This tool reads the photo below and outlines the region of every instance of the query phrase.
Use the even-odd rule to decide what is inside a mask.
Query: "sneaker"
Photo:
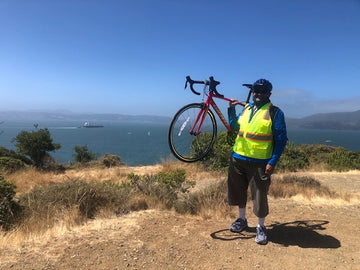
[[[229,229],[232,232],[239,233],[248,227],[247,221],[248,220],[239,218],[234,222],[232,223]]]
[[[267,244],[267,231],[265,227],[266,226],[260,226],[256,227],[256,233],[255,242],[258,244],[264,245]]]

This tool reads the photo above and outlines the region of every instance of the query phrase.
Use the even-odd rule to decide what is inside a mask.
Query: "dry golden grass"
[[[32,168],[23,170],[10,174],[5,174],[3,175],[6,180],[16,185],[16,190],[17,196],[27,192],[36,186],[40,186],[45,185],[51,183],[57,183],[62,181],[66,179],[66,175],[57,175],[53,173],[49,172],[41,172]]]
[[[15,184],[17,188],[16,191],[18,196],[27,192],[36,186],[41,186],[53,183],[59,183],[71,179],[77,179],[88,182],[101,182],[110,180],[115,183],[121,183],[127,180],[127,175],[132,172],[139,175],[155,173],[162,170],[162,165],[153,165],[155,166],[119,167],[106,168],[92,167],[79,169],[71,169],[62,174],[55,174],[51,172],[44,172],[31,168],[10,174],[4,174],[4,178],[8,181]]]
[[[214,172],[207,171],[197,164],[191,164],[166,160],[160,164],[152,166],[148,166],[101,168],[88,168],[67,170],[64,174],[56,174],[48,172],[41,172],[31,169],[5,175],[4,178],[17,186],[17,196],[26,193],[36,186],[42,186],[52,183],[61,183],[71,179],[76,179],[88,182],[102,182],[108,180],[118,184],[128,181],[128,174],[133,173],[137,175],[151,175],[160,172],[171,172],[180,168],[185,170],[187,179],[195,181],[196,185],[191,194],[203,192],[196,206],[198,215],[203,218],[212,218],[235,217],[233,209],[227,205],[223,187],[221,187],[226,179],[226,173]],[[281,196],[305,203],[324,204],[338,206],[360,203],[360,171],[354,171],[342,173],[330,172],[310,172],[295,173],[274,175],[271,187],[276,194],[285,193]],[[57,235],[63,234],[68,230],[88,222],[85,218],[79,214],[78,208],[71,208],[63,211],[55,218],[55,224],[40,223],[35,220],[30,220],[13,230],[6,233],[0,231],[0,247],[14,246],[19,247],[25,242],[45,241]],[[297,177],[306,176],[312,177],[321,183],[321,189],[303,187],[303,186],[280,183],[276,180],[281,179],[284,175],[288,175]],[[134,209],[160,209],[164,207],[158,200],[139,196],[132,202]],[[115,214],[104,209],[97,214],[98,219],[111,217]],[[220,186],[221,192],[217,192]],[[51,217],[52,223],[55,217]],[[208,189],[213,189],[210,193]]]
[[[164,160],[161,164],[146,166],[136,166],[132,167],[126,166],[113,167],[109,168],[93,167],[78,168],[66,170],[66,172],[62,174],[55,174],[51,172],[42,172],[32,168],[20,171],[10,174],[5,174],[4,177],[7,181],[14,183],[17,187],[16,191],[18,195],[22,194],[30,190],[36,186],[42,186],[51,183],[59,183],[71,179],[77,179],[88,182],[100,182],[109,180],[115,183],[122,183],[127,180],[128,173],[133,173],[138,175],[155,174],[161,171],[166,172],[170,172],[180,168],[185,170],[187,178],[197,181],[205,181],[223,177],[221,173],[216,172],[206,171],[199,165],[192,163],[186,163],[168,160]]]
[[[44,223],[37,222],[37,220],[29,220],[25,223],[13,230],[6,232],[0,230],[0,248],[17,248],[21,247],[25,243],[43,243],[56,236],[65,234],[71,229],[79,226],[79,224],[84,224],[85,220],[81,223],[75,221],[79,219],[78,209],[74,209],[63,211],[61,217],[59,216],[55,225],[56,226],[48,226],[48,224]]]

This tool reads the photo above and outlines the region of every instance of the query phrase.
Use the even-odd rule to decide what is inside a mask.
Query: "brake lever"
[[[210,86],[210,90],[214,92],[216,96],[220,97],[224,97],[225,96],[221,94],[217,91],[216,86],[220,84],[220,82],[215,80],[214,79],[212,75],[210,78],[209,76],[210,84],[209,82]]]

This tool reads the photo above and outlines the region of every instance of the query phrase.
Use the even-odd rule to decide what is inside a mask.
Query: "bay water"
[[[101,122],[102,128],[82,128],[82,123],[78,121],[63,121],[54,120],[50,121],[37,122],[39,128],[48,128],[55,143],[61,143],[61,148],[49,154],[58,162],[67,163],[73,162],[74,146],[80,146],[87,145],[90,151],[101,156],[107,153],[119,155],[122,161],[130,166],[145,165],[152,165],[168,159],[175,159],[171,154],[169,149],[167,136],[169,123],[139,122],[126,123],[122,122]],[[341,146],[349,150],[356,151],[360,151],[360,131],[326,130],[302,129],[288,129],[288,136],[289,140],[297,144],[311,144],[318,143],[335,146]],[[33,122],[19,121],[5,122],[0,125],[0,146],[15,150],[15,146],[12,140],[20,131],[32,131],[36,130]]]

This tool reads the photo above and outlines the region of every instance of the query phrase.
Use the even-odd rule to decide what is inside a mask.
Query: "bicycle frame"
[[[210,107],[211,105],[225,127],[229,132],[231,131],[231,127],[218,107],[213,98],[216,98],[230,102],[233,100],[225,97],[221,97],[216,95],[211,91],[210,91],[205,102],[203,103],[204,107],[204,108],[200,110],[194,123],[190,131],[190,134],[195,135],[195,136],[199,134],[200,130],[208,111]],[[195,128],[198,123],[198,126],[195,132],[194,131]],[[246,104],[240,103],[238,104],[243,106]]]

